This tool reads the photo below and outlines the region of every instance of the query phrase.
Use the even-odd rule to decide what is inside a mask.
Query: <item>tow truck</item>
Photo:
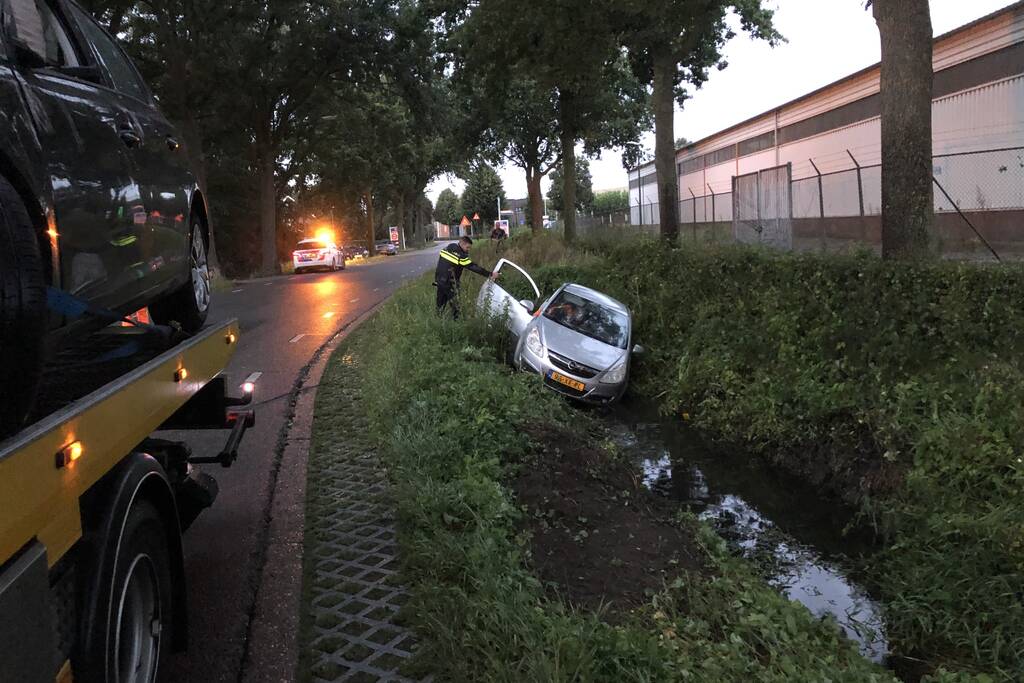
[[[171,651],[185,648],[187,627],[182,534],[201,511],[213,503],[217,493],[216,479],[195,464],[232,465],[246,429],[254,424],[253,382],[230,392],[224,371],[237,346],[240,332],[236,320],[210,325],[186,340],[169,340],[146,325],[109,325],[78,346],[57,356],[44,382],[48,397],[27,427],[0,443],[0,683],[152,682]],[[193,454],[186,442],[158,437],[161,430],[222,429],[228,432],[224,448],[217,454]]]

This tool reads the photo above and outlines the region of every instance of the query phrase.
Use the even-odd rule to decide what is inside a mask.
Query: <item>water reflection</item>
[[[637,406],[623,407],[613,428],[614,439],[641,465],[644,484],[651,490],[679,501],[702,519],[710,523],[733,549],[755,562],[770,583],[792,600],[799,601],[817,616],[832,615],[865,656],[880,662],[888,651],[880,607],[846,570],[844,559],[865,550],[865,540],[842,533],[853,514],[834,501],[824,500],[813,488],[762,465],[753,457],[739,457],[708,451],[694,434],[675,423],[662,421],[652,411]]]

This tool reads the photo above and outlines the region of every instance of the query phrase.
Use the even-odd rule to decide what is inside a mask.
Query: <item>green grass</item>
[[[547,594],[528,568],[529,541],[522,533],[521,511],[506,482],[525,457],[537,451],[520,426],[551,424],[576,427],[585,440],[586,419],[526,375],[512,373],[501,363],[503,334],[492,325],[471,315],[459,323],[438,319],[433,312],[433,290],[423,279],[404,289],[347,340],[332,359],[319,387],[311,457],[308,526],[316,529],[316,511],[331,503],[331,487],[316,483],[316,462],[335,434],[354,433],[388,467],[397,511],[403,575],[413,595],[404,614],[424,642],[415,666],[441,680],[532,681],[891,681],[889,674],[862,658],[833,622],[814,619],[804,607],[785,600],[738,561],[729,558],[713,535],[709,536],[692,520],[685,523],[702,538],[708,554],[704,573],[682,574],[645,608],[613,626],[595,614],[575,611]]]
[[[650,350],[635,370],[634,389],[659,400],[666,414],[690,413],[695,424],[718,438],[743,445],[753,454],[820,478],[862,504],[866,519],[884,534],[886,545],[865,570],[885,598],[889,639],[898,651],[965,674],[986,674],[997,680],[1024,680],[1024,346],[1024,271],[1018,266],[981,266],[952,263],[901,264],[885,262],[869,254],[844,256],[782,255],[738,247],[670,249],[651,241],[583,243],[571,249],[550,239],[519,240],[506,255],[532,271],[547,294],[566,279],[593,286],[624,300],[634,312],[638,340]]]

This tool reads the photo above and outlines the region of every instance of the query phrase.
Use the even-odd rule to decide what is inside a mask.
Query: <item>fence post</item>
[[[692,201],[692,212],[693,216],[692,233],[693,239],[696,243],[696,197],[691,188],[687,188],[691,195]]]
[[[812,159],[808,159],[817,175],[818,180],[819,198],[819,210],[820,218],[824,218],[823,189],[822,174]]]
[[[864,209],[863,190],[861,172],[861,167],[848,148],[847,153],[850,157],[856,168],[858,188],[859,212],[860,216],[864,217]]]

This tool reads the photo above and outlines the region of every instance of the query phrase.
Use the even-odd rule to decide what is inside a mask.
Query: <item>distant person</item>
[[[438,315],[441,315],[445,307],[450,305],[454,319],[458,319],[460,314],[457,297],[462,272],[464,268],[483,276],[497,279],[497,273],[493,273],[473,263],[469,256],[473,241],[469,236],[463,236],[456,242],[450,243],[440,252],[435,274],[434,284],[437,289],[436,304]]]

